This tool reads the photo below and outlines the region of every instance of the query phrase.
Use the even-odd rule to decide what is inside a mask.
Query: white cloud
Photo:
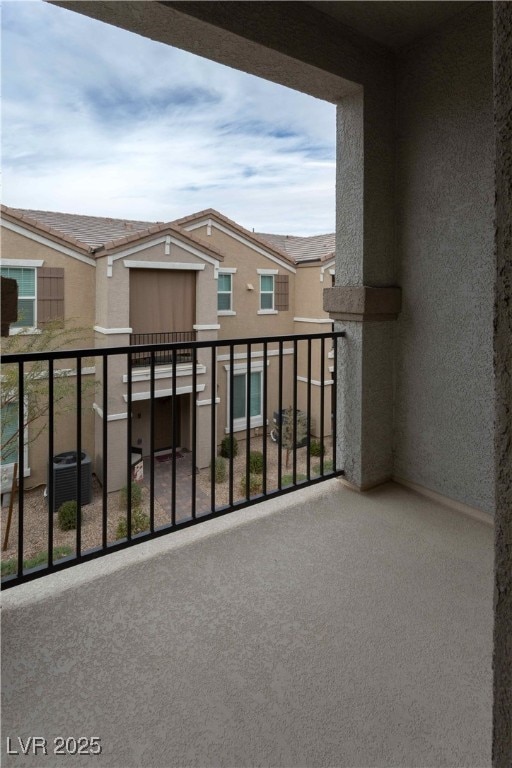
[[[212,206],[247,227],[284,233],[311,234],[334,230],[335,140],[335,107],[293,91],[45,3],[6,3],[3,10],[3,144],[4,200],[10,206],[153,220],[167,220]]]

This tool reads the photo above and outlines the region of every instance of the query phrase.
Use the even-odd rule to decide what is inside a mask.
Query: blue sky
[[[2,145],[3,202],[11,206],[126,218],[166,221],[212,206],[251,230],[305,235],[334,231],[335,159],[335,106],[46,3],[6,1],[2,5]]]

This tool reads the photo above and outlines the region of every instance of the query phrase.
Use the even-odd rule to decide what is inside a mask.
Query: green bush
[[[313,439],[310,443],[310,455],[317,457],[325,455],[325,448],[324,444],[317,440]]]
[[[323,474],[327,474],[333,472],[333,461],[329,459],[325,459],[323,466]],[[319,475],[321,470],[321,466],[319,462],[319,464],[315,464],[312,468],[313,474]]]
[[[252,496],[256,495],[262,492],[262,479],[261,475],[255,474],[249,474],[249,495]],[[245,498],[246,494],[246,475],[243,475],[240,480],[240,491]]]
[[[226,460],[223,456],[215,457],[215,468],[214,472],[215,476],[215,483],[222,483],[226,481],[227,477],[227,464]],[[212,475],[212,466],[210,463],[210,480]]]
[[[239,449],[237,440],[234,436],[226,435],[221,442],[220,455],[225,458],[229,458],[232,456],[234,457],[238,455],[238,451]]]
[[[57,513],[58,517],[58,526],[63,531],[75,530],[77,526],[77,502],[73,500],[64,502],[59,508]]]
[[[25,559],[23,562],[23,567],[25,571],[47,563],[48,559],[48,555],[46,551],[39,553],[31,558]],[[17,558],[7,559],[1,562],[1,577],[17,574]],[[62,545],[54,548],[53,551],[53,562],[72,553],[71,547]]]
[[[288,486],[293,484],[293,474],[286,474],[282,476],[281,481],[282,487]],[[307,480],[307,476],[303,474],[297,473],[296,476],[296,482],[298,483]]]
[[[149,530],[150,526],[150,520],[147,514],[145,514],[140,508],[132,510],[131,523],[131,534],[134,535]],[[116,533],[116,538],[118,539],[127,537],[127,518],[124,517],[119,520]]]
[[[263,454],[259,451],[251,451],[249,456],[249,460],[250,474],[262,475],[263,471],[263,467],[264,463],[263,458]]]
[[[132,510],[139,509],[142,502],[142,487],[135,482],[131,482],[131,502]],[[120,509],[126,511],[128,503],[128,489],[126,485],[119,491],[119,503]]]

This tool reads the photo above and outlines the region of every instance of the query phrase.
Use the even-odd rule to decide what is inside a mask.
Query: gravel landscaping
[[[44,494],[44,485],[24,493],[24,560],[36,557],[47,559],[42,555],[48,551],[48,509]],[[92,502],[82,507],[81,551],[102,545],[102,511],[103,505],[102,488],[95,475],[92,476],[93,489]],[[122,505],[121,492],[107,494],[107,542],[115,542],[119,522],[127,517]],[[233,500],[245,499],[245,488],[241,484],[246,472],[245,442],[240,441],[238,454],[233,460]],[[267,437],[267,492],[278,488],[278,446]],[[76,530],[63,531],[58,527],[56,514],[54,522],[53,547],[63,547],[61,554],[76,552]],[[2,552],[2,564],[17,557],[17,534],[18,504],[15,500],[7,550]],[[154,503],[155,527],[170,524],[168,499],[160,498],[156,491]],[[225,459],[226,478],[216,484],[215,495],[216,508],[229,503],[229,459]],[[197,488],[206,495],[209,504],[211,489],[209,469],[204,469],[197,474]],[[297,480],[306,475],[306,447],[297,449]],[[293,470],[293,453],[289,458],[289,465],[286,469],[286,451],[282,450],[282,476],[290,483]],[[149,487],[142,485],[141,510],[149,515],[150,499]],[[331,440],[326,438],[325,473],[330,470]],[[320,460],[319,456],[311,456],[311,476],[317,477]],[[251,451],[262,451],[262,437],[251,439]],[[178,476],[177,488],[181,482],[190,489],[191,478],[189,474]],[[8,510],[4,507],[1,514],[2,524],[2,544]],[[262,475],[256,475],[252,481],[258,485]],[[210,511],[200,505],[196,513]],[[171,473],[171,462],[164,471]],[[258,488],[255,493],[261,492]]]

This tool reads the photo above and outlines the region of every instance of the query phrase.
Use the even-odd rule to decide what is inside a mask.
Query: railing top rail
[[[50,360],[77,359],[92,357],[103,357],[115,355],[134,353],[134,346],[137,352],[160,352],[165,349],[187,349],[218,348],[248,344],[255,344],[289,342],[311,339],[337,339],[345,336],[345,331],[333,331],[324,333],[306,334],[294,334],[259,337],[247,337],[199,341],[190,341],[176,342],[106,347],[95,347],[83,349],[59,350],[37,352],[8,354],[0,355],[0,364],[10,364]]]

